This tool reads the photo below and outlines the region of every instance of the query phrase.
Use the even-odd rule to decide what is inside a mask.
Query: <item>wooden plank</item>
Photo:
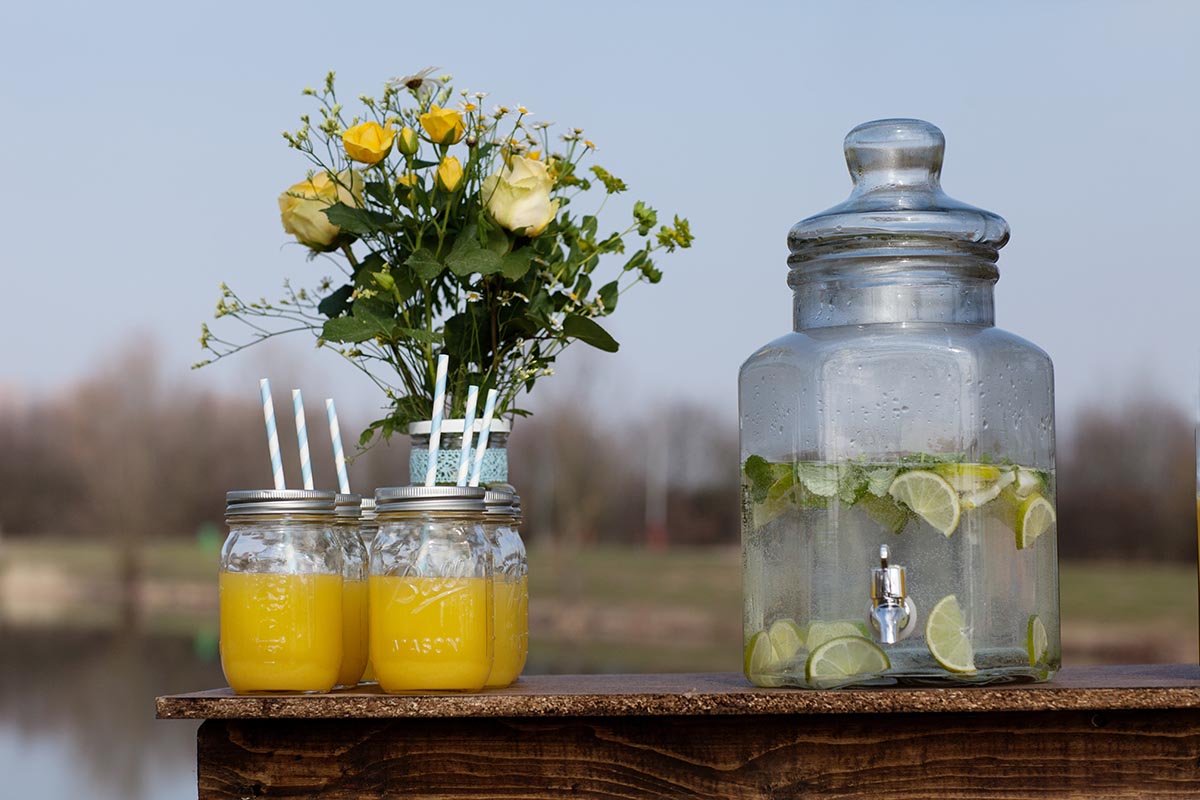
[[[514,798],[681,798],[954,800],[1009,798],[1200,798],[1200,710],[1164,711],[978,713],[780,716],[669,716],[648,720],[631,717],[508,719],[484,718],[361,720],[217,720],[202,724],[198,740],[200,800],[252,797],[354,799],[393,797]]]
[[[1200,665],[1157,665],[1135,667],[1095,667],[1064,670],[1050,683],[926,688],[894,687],[829,691],[763,689],[751,686],[738,674],[528,676],[509,689],[474,694],[386,695],[375,687],[317,695],[236,696],[226,689],[163,697],[156,700],[159,718],[218,719],[359,719],[492,717],[702,716],[937,712],[942,713],[1036,711],[1045,709],[1088,711],[1152,709],[1200,709]]]

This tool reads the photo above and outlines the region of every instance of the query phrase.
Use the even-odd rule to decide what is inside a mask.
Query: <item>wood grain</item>
[[[1200,709],[1200,668],[1196,664],[1081,668],[1064,670],[1050,683],[927,688],[893,687],[823,691],[756,688],[738,674],[528,676],[509,689],[474,694],[386,695],[376,687],[318,695],[237,696],[225,689],[162,697],[156,701],[159,718],[218,719],[338,719],[538,717],[782,715],[807,714],[1008,712],[1045,710],[1088,711],[1168,709]]]
[[[359,799],[388,797],[459,798],[688,798],[954,800],[1006,798],[1200,798],[1200,709],[1158,711],[855,714],[623,717],[342,720],[217,720],[203,723],[198,736],[199,800],[249,797]]]

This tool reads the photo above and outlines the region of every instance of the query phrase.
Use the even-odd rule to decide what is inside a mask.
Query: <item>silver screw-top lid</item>
[[[360,511],[362,521],[367,522],[374,521],[376,517],[376,503],[374,497],[365,497],[361,499]]]
[[[335,507],[336,494],[331,491],[313,490],[238,490],[227,492],[226,516],[297,514],[333,514]]]
[[[486,508],[485,513],[490,516],[495,515],[510,515],[512,512],[512,503],[515,496],[512,492],[496,489],[488,489],[485,494],[485,504]]]
[[[375,494],[376,512],[382,514],[429,511],[446,511],[481,512],[485,511],[485,489],[480,487],[422,486],[404,486],[377,489]]]
[[[361,515],[361,508],[362,498],[360,495],[351,493],[337,493],[335,500],[335,517],[342,519],[358,519]]]
[[[868,255],[877,250],[893,255],[925,255],[945,250],[966,251],[993,263],[1009,237],[1009,224],[999,215],[955,200],[944,193],[939,182],[946,140],[941,130],[927,121],[912,119],[884,119],[864,123],[851,130],[844,140],[844,154],[855,186],[847,201],[797,223],[788,234],[789,264],[795,269],[809,261],[831,255]]]

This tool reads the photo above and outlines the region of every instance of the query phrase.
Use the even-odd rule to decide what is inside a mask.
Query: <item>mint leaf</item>
[[[877,497],[886,497],[890,487],[899,472],[898,468],[892,465],[866,469],[867,488],[869,493]]]
[[[807,462],[799,462],[797,466],[797,476],[806,489],[816,495],[828,498],[838,494],[841,475],[839,466],[835,464],[822,464]]]

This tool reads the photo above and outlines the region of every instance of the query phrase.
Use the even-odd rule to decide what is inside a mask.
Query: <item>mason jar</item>
[[[1002,217],[947,197],[940,184],[945,137],[935,126],[919,120],[893,119],[866,123],[849,132],[843,148],[855,187],[848,201],[798,223],[789,233],[789,285],[793,293],[793,331],[759,348],[741,367],[739,381],[744,579],[744,663],[748,679],[761,686],[831,687],[875,683],[957,684],[1049,679],[1060,665],[1055,495],[1053,368],[1045,351],[995,326],[993,295],[999,250],[1010,236]]]
[[[295,490],[230,491],[227,495],[226,522],[230,531],[222,550],[219,578],[220,649],[223,671],[230,686],[236,693],[283,692],[326,692],[336,684],[343,657],[342,582],[343,552],[333,530],[334,492]]]
[[[478,691],[485,686],[493,661],[492,551],[483,528],[484,492],[482,488],[410,486],[378,489],[375,496],[380,529],[370,550],[370,657],[376,680],[385,692],[441,690]]]
[[[495,646],[492,670],[486,684],[486,688],[503,688],[513,683],[521,675],[528,653],[528,571],[525,547],[517,529],[518,512],[515,506],[516,495],[507,491],[489,489],[485,496],[484,529],[492,548],[493,570],[493,602]]]
[[[378,524],[374,497],[365,497],[361,499],[359,531],[361,540],[368,559],[368,576],[369,574],[369,553],[375,537],[378,531]],[[365,669],[359,683],[377,683],[374,674],[374,670],[369,658],[369,637],[368,640],[368,659]],[[369,623],[369,601],[368,603],[368,625]]]
[[[463,441],[464,419],[445,419],[443,423],[439,444],[435,482],[439,485],[453,486],[457,484]],[[494,419],[491,425],[490,432],[481,467],[480,483],[488,486],[508,481],[507,443],[512,424],[506,420]],[[410,481],[415,485],[425,484],[429,462],[431,422],[427,420],[410,424],[408,430],[411,444],[410,457]],[[477,419],[473,426],[471,461],[473,467],[474,453],[482,427],[482,420]]]
[[[343,658],[337,682],[337,686],[348,687],[356,685],[363,677],[368,658],[368,551],[363,544],[360,528],[362,499],[360,495],[349,493],[338,493],[335,500],[334,532],[342,550],[343,576]]]

